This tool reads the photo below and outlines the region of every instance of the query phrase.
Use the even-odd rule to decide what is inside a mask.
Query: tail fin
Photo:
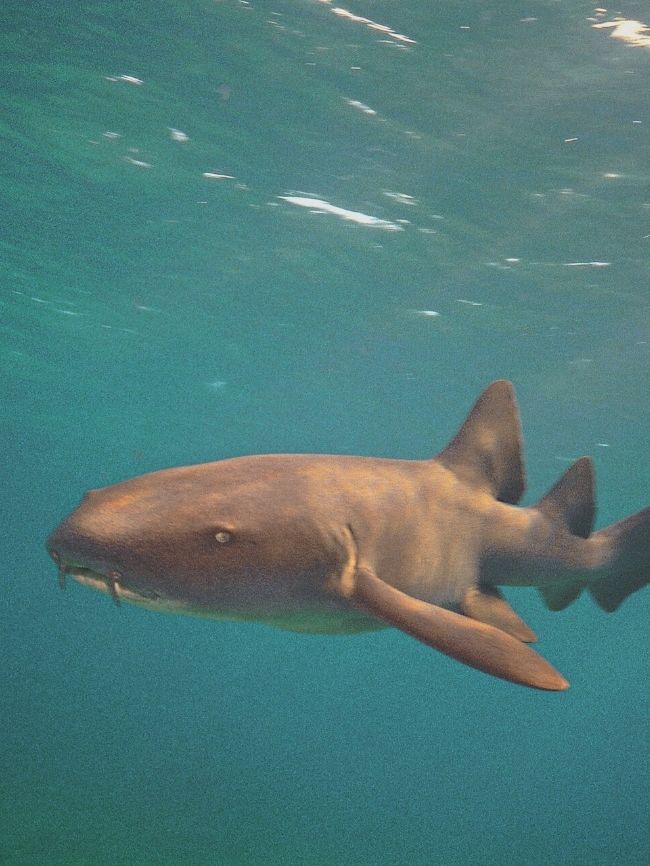
[[[593,539],[603,546],[606,563],[605,569],[608,574],[601,579],[589,584],[588,589],[599,606],[607,612],[613,612],[630,595],[650,582],[650,506],[594,534]]]
[[[497,380],[487,387],[478,399],[458,433],[436,459],[468,484],[488,490],[500,501],[516,505],[525,489],[525,477],[522,456],[522,434],[514,392],[511,383],[505,380]]]

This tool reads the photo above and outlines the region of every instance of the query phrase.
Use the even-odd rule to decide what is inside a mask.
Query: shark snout
[[[55,561],[64,561],[69,563],[99,570],[103,570],[112,559],[109,549],[108,539],[102,539],[102,534],[98,532],[85,520],[74,513],[63,521],[50,535],[46,544],[49,553]]]
[[[110,540],[76,510],[52,532],[47,540],[46,545],[49,554],[57,566],[60,589],[65,589],[66,578],[68,574],[85,583],[95,582],[104,583],[115,601],[119,603],[119,585],[124,576],[124,568]]]

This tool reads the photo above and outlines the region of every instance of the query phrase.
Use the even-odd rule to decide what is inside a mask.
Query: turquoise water
[[[1,489],[3,582],[0,683],[0,863],[10,866],[498,866],[646,866],[650,843],[648,740],[648,590],[635,594],[612,616],[584,598],[559,615],[546,611],[535,590],[513,590],[507,596],[540,636],[540,649],[572,682],[565,695],[531,692],[472,671],[391,630],[351,637],[301,636],[257,626],[167,617],[122,605],[74,585],[61,594],[43,540],[85,490],[160,467],[268,451],[313,451],[424,458],[444,445],[483,386],[496,377],[512,378],[522,404],[531,503],[582,453],[595,457],[601,526],[650,503],[650,172],[650,50],[641,30],[634,45],[612,36],[615,14],[650,25],[649,4],[631,2],[601,14],[590,3],[356,0],[344,10],[317,0],[263,2],[5,2],[2,7],[0,309],[3,468]]]

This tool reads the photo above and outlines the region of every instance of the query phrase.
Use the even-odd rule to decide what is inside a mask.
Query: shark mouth
[[[120,606],[122,597],[129,602],[140,603],[150,603],[155,602],[161,597],[155,592],[150,590],[144,591],[138,591],[125,587],[122,583],[122,574],[116,570],[112,570],[104,574],[89,568],[66,562],[57,554],[51,553],[58,567],[58,583],[61,590],[65,590],[67,576],[69,575],[82,584],[110,595],[116,605]]]

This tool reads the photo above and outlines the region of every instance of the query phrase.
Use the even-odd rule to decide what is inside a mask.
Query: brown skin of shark
[[[80,506],[57,528],[47,545],[66,561],[100,572],[119,571],[121,585],[202,604],[245,609],[259,603],[261,612],[267,607],[342,606],[341,600],[328,589],[327,580],[344,569],[348,555],[344,533],[347,526],[375,572],[406,594],[439,604],[458,605],[485,563],[506,556],[519,569],[500,575],[500,584],[535,585],[535,576],[523,560],[536,550],[539,562],[543,562],[550,530],[538,513],[497,502],[489,495],[469,488],[436,461],[401,461],[321,455],[264,455],[155,472],[87,494]],[[556,538],[553,551],[561,551],[563,559],[582,568],[589,566],[588,544],[567,534],[561,546]]]
[[[480,526],[488,520],[468,500],[463,508],[455,479],[448,470],[430,463],[319,455],[268,455],[241,458],[153,473],[87,494],[80,506],[55,530],[47,545],[63,559],[104,574],[111,570],[120,572],[120,585],[223,610],[275,610],[348,607],[328,586],[328,581],[344,569],[348,558],[346,527],[350,527],[361,550],[372,551],[372,565],[381,574],[391,575],[391,583],[406,593],[417,594],[419,585],[430,574],[468,572],[468,586],[474,573]],[[453,602],[457,586],[433,587],[432,599]],[[487,510],[497,505],[486,496],[484,504]],[[463,532],[458,534],[458,521],[463,513]]]
[[[535,637],[499,594],[496,585],[570,586],[609,576],[619,560],[635,566],[635,555],[620,556],[627,527],[604,530],[588,538],[592,514],[590,462],[580,460],[536,508],[518,508],[513,504],[523,488],[516,409],[510,384],[498,381],[482,395],[459,434],[437,460],[411,461],[324,455],[260,455],[159,471],[91,492],[51,535],[47,545],[61,572],[128,601],[158,609],[225,618],[258,620],[300,631],[344,633],[392,625],[459,660],[499,677],[538,688],[560,690],[569,685],[544,659],[522,643]],[[636,535],[646,539],[650,516],[642,512]],[[636,580],[631,592],[648,580]],[[506,445],[496,442],[501,431]]]

